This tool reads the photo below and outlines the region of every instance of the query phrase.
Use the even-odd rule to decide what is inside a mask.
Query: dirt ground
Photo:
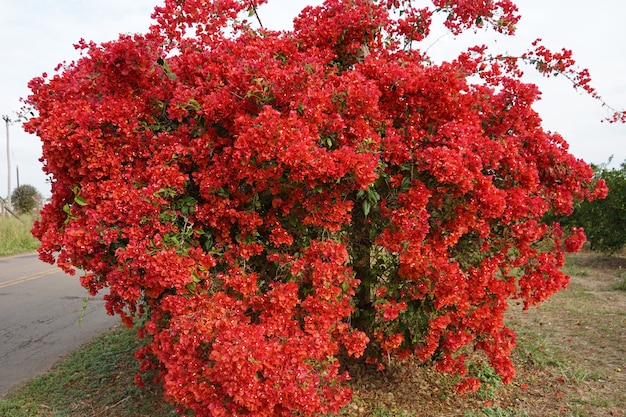
[[[516,377],[512,383],[505,386],[487,374],[487,380],[493,382],[477,393],[462,395],[455,394],[453,377],[437,374],[432,369],[410,365],[397,365],[382,373],[363,369],[351,369],[355,399],[344,411],[343,416],[400,416],[447,417],[451,416],[474,417],[581,417],[626,416],[626,277],[626,257],[605,257],[589,252],[570,255],[564,271],[572,276],[569,288],[555,295],[539,307],[525,312],[515,305],[509,312],[509,325],[518,333],[518,346],[515,351]]]

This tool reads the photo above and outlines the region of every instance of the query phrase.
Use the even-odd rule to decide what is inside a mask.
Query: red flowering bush
[[[531,63],[541,71],[564,73],[591,93],[585,72],[575,72],[569,53],[553,54],[541,46],[517,59],[489,55],[485,48],[473,48],[452,61],[434,65],[417,45],[428,32],[434,10],[448,13],[446,24],[455,33],[485,24],[511,34],[518,17],[511,1],[434,1],[436,9],[418,9],[406,0],[328,0],[320,7],[305,7],[288,33],[257,29],[240,17],[263,1],[167,1],[153,13],[155,24],[146,35],[126,36],[101,45],[81,41],[82,58],[30,83],[33,94],[26,100],[38,113],[24,127],[42,139],[45,171],[52,176],[52,196],[33,232],[41,240],[40,257],[73,272],[76,267],[86,272],[80,282],[94,294],[107,287],[107,312],[139,323],[140,335],[150,342],[137,355],[146,367],[157,367],[168,398],[200,416],[254,415],[259,416],[310,415],[335,411],[351,399],[338,358],[343,353],[383,366],[385,358],[415,356],[421,361],[433,361],[439,370],[466,375],[465,355],[474,348],[484,351],[496,372],[509,382],[515,373],[510,358],[515,336],[502,320],[511,297],[533,306],[568,284],[561,270],[564,250],[578,250],[585,236],[575,229],[571,237],[556,223],[548,225],[540,221],[546,213],[569,214],[575,201],[600,197],[607,191],[584,162],[571,156],[562,137],[542,130],[540,117],[530,108],[538,94],[537,87],[520,82],[519,59]],[[459,389],[474,389],[477,381],[469,374]]]

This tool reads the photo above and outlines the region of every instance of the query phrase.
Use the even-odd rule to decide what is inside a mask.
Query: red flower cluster
[[[484,48],[475,48],[452,62],[434,65],[413,44],[428,32],[434,10],[413,8],[410,1],[334,0],[303,10],[289,33],[254,29],[240,15],[262,1],[168,1],[154,12],[155,24],[147,35],[125,36],[102,45],[80,42],[83,57],[52,76],[33,79],[28,103],[39,113],[24,126],[42,139],[45,171],[52,176],[53,197],[33,231],[41,241],[41,257],[70,271],[77,267],[87,272],[80,280],[93,294],[108,287],[107,309],[130,325],[136,319],[149,344],[138,353],[144,368],[158,367],[167,397],[200,416],[285,416],[335,412],[351,398],[337,358],[341,352],[384,366],[384,358],[414,356],[423,361],[435,361],[439,370],[466,375],[465,351],[481,348],[506,382],[515,374],[510,358],[515,335],[504,326],[503,315],[511,298],[521,298],[527,306],[540,302],[568,284],[561,270],[564,250],[577,250],[585,239],[581,229],[566,235],[559,225],[541,222],[546,213],[569,214],[576,200],[600,197],[607,191],[602,183],[594,183],[591,168],[569,154],[563,138],[543,131],[540,118],[531,108],[538,89],[519,80],[515,63],[489,56]],[[450,16],[446,23],[455,33],[484,22],[511,33],[518,18],[509,0],[433,2]],[[537,51],[551,71],[567,71],[572,64],[569,55]],[[459,389],[475,389],[478,381],[469,376]],[[584,76],[574,82],[586,85]]]

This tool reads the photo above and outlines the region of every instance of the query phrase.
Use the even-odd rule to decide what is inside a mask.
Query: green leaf
[[[188,107],[193,109],[196,110],[200,110],[201,108],[201,107],[198,101],[194,99],[190,99],[188,103]]]
[[[169,66],[165,60],[163,58],[159,57],[156,62],[163,70],[167,77],[173,80],[177,79],[176,75],[172,72]]]
[[[380,196],[376,190],[372,187],[369,187],[367,190],[367,199],[371,202],[376,203],[380,200]]]
[[[400,189],[402,192],[407,191],[410,187],[411,183],[411,179],[408,177],[403,177]]]
[[[75,196],[74,200],[78,205],[82,206],[86,206],[87,204],[86,200],[82,197],[80,195],[76,195],[78,196]]]
[[[222,187],[216,191],[216,193],[217,195],[224,198],[229,198],[230,196],[227,190]]]
[[[365,217],[367,217],[369,213],[371,208],[371,203],[367,200],[365,200],[362,202],[362,206]]]

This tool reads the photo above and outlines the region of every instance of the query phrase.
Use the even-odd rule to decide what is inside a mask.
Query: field
[[[34,250],[40,244],[30,233],[33,223],[32,217],[24,216],[21,221],[14,217],[4,216],[0,215],[0,256],[5,256]]]
[[[524,312],[516,305],[509,313],[509,323],[519,335],[515,358],[518,375],[512,384],[504,386],[489,368],[484,367],[478,357],[476,363],[485,387],[475,394],[459,395],[454,392],[455,377],[437,374],[428,367],[393,363],[383,373],[356,366],[351,367],[354,400],[342,411],[341,416],[406,417],[412,416],[429,417],[581,417],[626,416],[626,283],[626,257],[604,257],[588,252],[569,256],[565,271],[572,275],[571,285],[538,308]],[[132,381],[137,368],[132,355],[137,343],[131,331],[118,328],[71,355],[53,370],[0,401],[0,415],[7,417],[60,416],[153,417],[176,416],[175,409],[163,402],[158,386],[149,386],[144,390],[137,388]]]

